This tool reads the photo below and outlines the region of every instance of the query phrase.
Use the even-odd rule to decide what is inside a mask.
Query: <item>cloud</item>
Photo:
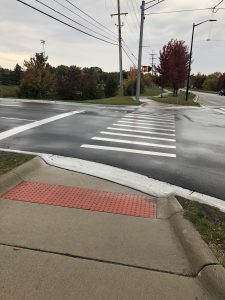
[[[48,54],[50,63],[56,66],[60,64],[84,66],[98,66],[107,71],[118,71],[118,47],[107,44],[84,35],[53,20],[27,7],[16,1],[1,0],[0,23],[0,34],[1,38],[0,51],[0,66],[13,68],[17,62],[21,63],[42,49],[40,39],[46,40],[46,53]],[[144,45],[150,48],[143,48],[143,64],[150,63],[149,53],[153,51],[158,54],[163,45],[172,38],[183,39],[189,46],[193,22],[199,22],[213,17],[219,21],[214,24],[208,23],[196,28],[194,47],[194,55],[193,72],[209,73],[215,71],[225,71],[222,63],[225,47],[225,41],[213,41],[225,39],[225,10],[221,10],[217,14],[213,14],[209,11],[204,11],[168,14],[152,15],[146,16],[144,31]],[[117,40],[117,17],[110,18],[110,13],[117,13],[116,1],[104,0],[69,0],[74,4],[105,25],[111,32],[104,28],[100,30],[86,22],[73,13],[80,14],[80,12],[63,0],[56,0],[71,9],[74,13],[65,9],[53,0],[41,0],[46,4],[60,11],[76,21],[92,29]],[[121,0],[121,12],[128,12],[128,16],[122,16],[123,26],[122,30],[123,38],[133,54],[137,57],[138,53],[140,9],[141,0]],[[217,4],[219,0],[188,0],[184,1],[176,0],[167,0],[147,12],[169,11],[186,9],[212,7]],[[39,4],[34,0],[23,0],[28,3],[62,19],[62,17]],[[131,62],[124,54],[123,61],[124,69],[129,69]],[[82,29],[78,24],[64,19],[67,23]],[[211,42],[203,41],[210,38]],[[225,1],[221,6],[225,7]],[[94,22],[90,18],[88,22]],[[136,59],[130,54],[133,60]]]

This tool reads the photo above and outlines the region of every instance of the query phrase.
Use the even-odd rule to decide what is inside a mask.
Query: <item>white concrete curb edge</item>
[[[103,179],[135,189],[147,194],[157,197],[167,197],[172,195],[184,197],[184,198],[201,203],[203,203],[216,208],[225,213],[225,201],[206,195],[176,186],[174,185],[150,178],[146,176],[129,171],[95,162],[87,161],[75,158],[66,157],[55,155],[29,152],[25,151],[5,149],[0,149],[0,151],[12,152],[25,154],[36,155],[42,158],[47,164],[64,169],[77,172],[82,173],[93,176]]]

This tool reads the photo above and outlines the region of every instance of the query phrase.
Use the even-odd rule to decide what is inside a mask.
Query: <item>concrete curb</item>
[[[209,293],[210,294],[212,295],[213,299],[224,300],[225,298],[225,270],[221,265],[217,265],[215,266],[207,266],[200,272],[198,277],[200,281]]]
[[[13,150],[8,149],[0,148],[0,151],[4,151],[8,152],[17,153],[27,154],[39,156],[46,164],[70,171],[74,171],[80,173],[107,180],[139,191],[159,198],[163,197],[167,197],[175,195],[182,197],[188,200],[194,201],[208,205],[216,208],[225,213],[225,201],[220,199],[189,190],[187,189],[157,180],[129,171],[95,162],[87,161],[75,158],[59,156],[51,154],[37,153],[27,151]]]
[[[6,173],[1,176],[0,177],[0,194],[2,194],[4,193],[13,187],[17,185],[23,181],[23,179],[22,177],[26,175],[35,169],[46,164],[40,157],[36,157],[29,161],[28,161],[21,165]]]
[[[213,298],[219,300],[225,300],[225,269],[221,266],[209,247],[203,240],[198,231],[194,228],[193,224],[184,218],[183,213],[183,208],[175,197],[171,197],[167,199],[166,205],[169,209],[167,211],[167,215],[170,214],[169,220],[184,250],[194,272],[194,276],[198,278],[200,282]]]
[[[218,261],[208,246],[203,240],[201,236],[194,227],[191,222],[184,218],[183,213],[183,209],[180,205],[177,199],[174,197],[170,199],[169,205],[171,205],[173,210],[175,205],[181,207],[181,210],[177,213],[173,215],[169,218],[170,222],[184,249],[187,257],[194,271],[194,274],[198,274],[202,268],[208,265],[213,265],[211,264],[219,265]]]

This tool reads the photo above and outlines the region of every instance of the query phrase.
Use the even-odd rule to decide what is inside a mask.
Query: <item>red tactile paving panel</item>
[[[156,205],[150,202],[150,197],[127,194],[110,192],[105,191],[81,188],[33,182],[23,182],[0,197],[6,199],[24,201],[28,202],[74,208],[88,210],[118,214],[140,217],[151,218],[156,218]]]

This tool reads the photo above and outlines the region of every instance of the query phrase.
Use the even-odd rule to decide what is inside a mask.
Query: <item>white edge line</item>
[[[225,213],[225,201],[220,199],[196,192],[177,186],[157,180],[129,171],[95,162],[87,161],[75,158],[71,158],[49,154],[31,152],[16,150],[11,150],[0,148],[0,151],[12,152],[17,153],[25,154],[36,155],[42,158],[47,164],[63,169],[76,172],[85,174],[110,181],[121,185],[129,187],[150,195],[157,197],[167,197],[173,195],[180,196],[192,201],[194,201],[218,208],[221,211]]]

